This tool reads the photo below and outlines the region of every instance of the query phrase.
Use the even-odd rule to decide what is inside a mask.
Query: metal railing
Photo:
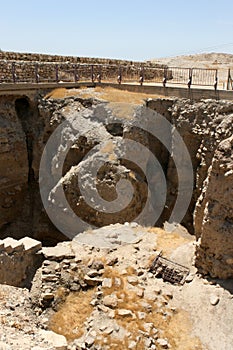
[[[233,80],[232,76],[233,76],[231,73],[231,69],[228,70],[227,86],[227,90],[233,90]]]
[[[164,87],[171,84],[180,84],[185,85],[190,89],[192,85],[205,86],[212,86],[216,91],[218,82],[218,69],[189,68],[173,67],[150,67],[142,64],[141,67],[132,65],[92,64],[82,64],[42,62],[25,62],[0,60],[0,83],[38,83],[87,82],[94,82],[125,83],[153,84],[163,84]],[[230,85],[228,78],[228,86]]]

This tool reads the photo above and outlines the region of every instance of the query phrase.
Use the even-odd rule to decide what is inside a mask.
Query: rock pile
[[[214,282],[204,281],[195,274],[196,270],[191,262],[194,251],[194,238],[188,234],[168,233],[160,229],[144,228],[133,223],[124,225],[117,224],[84,233],[82,239],[92,233],[92,239],[97,236],[97,245],[78,242],[78,236],[73,241],[60,243],[54,247],[43,247],[44,262],[34,276],[31,290],[0,285],[0,345],[3,349],[12,350],[16,348],[27,350],[77,350],[142,349],[168,349],[183,350],[185,343],[188,349],[211,349],[221,348],[231,350],[232,333],[229,327],[233,309],[231,295]],[[156,277],[149,269],[158,252],[158,247],[163,247],[166,257],[172,259],[168,250],[172,252],[173,261],[184,264],[192,271],[184,286],[174,285]],[[133,236],[140,231],[144,233],[127,245],[123,240],[127,234]],[[118,240],[113,243],[111,233],[119,232]],[[101,233],[104,246],[100,242]],[[109,239],[110,247],[105,245]]]

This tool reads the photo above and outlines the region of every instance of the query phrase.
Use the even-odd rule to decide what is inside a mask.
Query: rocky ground
[[[197,273],[193,263],[195,244],[194,240],[181,225],[176,227],[167,224],[166,231],[154,228],[146,229],[133,223],[124,225],[116,224],[77,236],[73,241],[60,243],[55,247],[42,249],[45,259],[42,266],[35,275],[31,290],[22,289],[4,285],[0,289],[0,349],[7,349],[65,349],[137,349],[194,349],[213,350],[218,349],[231,350],[233,343],[232,321],[233,303],[233,285],[231,281],[222,288],[223,281],[202,279]],[[190,272],[184,285],[175,285],[155,276],[150,270],[151,262],[163,250],[163,256],[189,268]],[[124,237],[129,236],[130,232],[134,237],[131,243],[125,243]],[[89,234],[92,234],[92,242],[98,237],[94,246],[89,241]]]

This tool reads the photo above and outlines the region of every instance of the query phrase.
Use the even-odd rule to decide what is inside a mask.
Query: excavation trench
[[[1,141],[2,149],[0,156],[0,162],[10,165],[1,173],[4,180],[0,183],[0,190],[2,194],[2,200],[0,208],[0,232],[2,237],[11,236],[17,238],[27,235],[42,241],[44,245],[54,245],[58,242],[69,238],[51,222],[41,201],[39,186],[39,169],[41,156],[45,146],[50,137],[60,124],[67,118],[75,117],[79,124],[79,132],[65,159],[63,167],[61,180],[53,189],[51,196],[51,201],[62,186],[67,200],[75,214],[88,224],[98,227],[119,222],[134,221],[146,205],[148,180],[137,162],[140,155],[136,153],[133,160],[126,159],[120,156],[117,161],[113,145],[123,139],[135,141],[148,148],[158,161],[165,176],[167,189],[166,200],[163,211],[154,224],[160,227],[169,218],[177,199],[178,192],[178,179],[176,165],[171,154],[158,138],[152,133],[141,130],[124,105],[124,112],[120,115],[118,106],[113,108],[117,111],[115,118],[109,119],[109,108],[114,113],[112,105],[102,104],[89,98],[87,105],[85,98],[49,99],[30,99],[26,96],[8,97],[2,96],[0,102],[1,118],[0,122],[4,127],[4,136]],[[221,134],[216,135],[212,130],[220,125],[225,118],[219,115],[230,115],[233,111],[232,105],[213,101],[197,103],[184,100],[159,99],[147,101],[147,108],[158,113],[172,125],[169,137],[172,150],[172,128],[176,128],[182,137],[189,152],[192,162],[194,178],[192,199],[182,223],[190,233],[194,233],[194,225],[193,214],[196,209],[196,203],[201,194],[204,182],[216,148],[219,142],[231,134],[230,121]],[[90,164],[94,164],[99,157],[106,162],[99,169],[97,174],[96,185],[99,195],[106,201],[113,201],[117,198],[116,186],[118,181],[122,178],[130,182],[134,190],[134,194],[128,206],[115,214],[104,212],[90,206],[82,195],[79,186],[78,178],[88,178]],[[71,219],[60,203],[55,214],[64,225],[69,225]],[[51,165],[48,181],[52,179],[54,171],[51,167],[59,163],[60,152],[59,148],[52,151]],[[95,147],[99,147],[96,158],[90,153]],[[101,150],[102,142],[110,143]],[[105,158],[106,151],[111,154]],[[87,125],[90,130],[86,135]],[[61,142],[57,139],[57,145]],[[68,132],[67,128],[64,133]]]

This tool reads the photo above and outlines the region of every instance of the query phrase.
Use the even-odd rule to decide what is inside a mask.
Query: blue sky
[[[100,0],[69,0],[65,1],[55,0],[7,0],[2,0],[0,7],[1,18],[0,23],[0,48],[5,51],[35,52],[81,56],[120,58],[136,60],[146,60],[152,58],[213,51],[233,53],[233,0],[197,0],[193,1],[177,0],[140,0],[116,0],[112,1]]]

